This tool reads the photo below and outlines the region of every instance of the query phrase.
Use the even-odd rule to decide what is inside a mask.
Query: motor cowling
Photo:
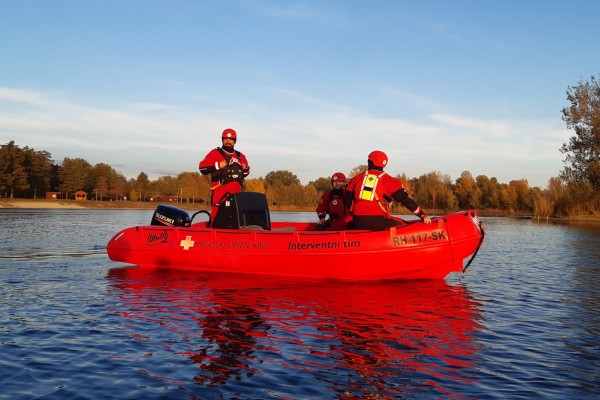
[[[151,221],[151,225],[165,226],[176,227],[189,227],[191,224],[191,220],[189,214],[185,211],[176,207],[167,205],[159,205],[156,209],[154,213]]]

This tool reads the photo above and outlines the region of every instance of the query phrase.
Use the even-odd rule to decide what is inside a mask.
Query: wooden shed
[[[87,192],[82,191],[78,191],[74,193],[75,199],[76,201],[80,201],[87,200]]]

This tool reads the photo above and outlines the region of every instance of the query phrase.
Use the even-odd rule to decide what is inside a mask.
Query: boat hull
[[[128,228],[116,234],[107,244],[107,251],[111,260],[147,267],[205,271],[308,277],[350,280],[425,279],[442,279],[452,272],[462,272],[477,252],[483,240],[484,230],[475,210],[471,210],[434,218],[431,225],[416,222],[382,231],[315,231],[315,224],[294,222],[272,222],[272,230],[218,229],[206,228],[206,223],[195,224],[190,227],[143,226]]]

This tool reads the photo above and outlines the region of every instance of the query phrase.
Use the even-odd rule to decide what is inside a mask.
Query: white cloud
[[[511,127],[506,121],[488,120],[476,120],[464,117],[445,114],[432,114],[431,119],[449,127],[463,128],[475,131],[484,132],[493,136],[502,137],[506,137],[510,135],[511,131]]]
[[[106,162],[131,178],[144,171],[154,179],[168,171],[172,174],[197,170],[198,161],[212,148],[220,145],[220,132],[226,127],[232,127],[239,132],[238,148],[249,157],[254,178],[275,170],[288,170],[296,174],[304,183],[337,171],[347,172],[358,164],[365,164],[368,153],[376,148],[387,152],[390,158],[389,173],[405,172],[412,178],[433,171],[439,171],[455,179],[464,171],[496,177],[502,182],[528,177],[530,184],[543,186],[551,176],[556,176],[562,165],[562,157],[557,148],[568,139],[568,133],[557,121],[539,120],[486,120],[457,115],[434,113],[425,121],[377,117],[298,93],[278,91],[283,101],[295,100],[299,107],[274,110],[261,102],[238,104],[242,109],[221,108],[219,113],[209,109],[156,103],[115,104],[114,109],[90,107],[53,94],[24,90],[0,88],[0,143],[15,140],[17,145],[48,151],[59,161],[64,157],[82,157],[91,163]]]

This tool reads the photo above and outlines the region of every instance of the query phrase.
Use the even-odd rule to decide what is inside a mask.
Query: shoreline
[[[118,201],[103,201],[81,200],[20,199],[0,198],[0,209],[125,209],[155,209],[162,202],[140,202]],[[201,209],[200,204],[188,203],[174,203],[177,207],[187,209]]]
[[[189,211],[210,210],[210,208],[203,204],[195,203],[161,202],[146,202],[112,201],[78,200],[42,199],[0,198],[0,210],[5,209],[103,209],[126,210],[138,209],[143,210],[153,210],[159,205],[163,204],[170,205]],[[270,206],[270,211],[285,212],[314,212],[314,209],[308,207],[304,209],[286,206],[280,207],[274,206]]]
[[[119,201],[69,200],[40,199],[0,198],[0,209],[61,209],[65,210],[70,209],[100,209],[129,210],[134,209],[149,210],[153,210],[160,204],[168,204],[189,211],[209,210],[206,206],[196,203],[142,202]],[[478,210],[481,217],[509,217],[526,219],[530,219],[537,222],[551,222],[555,221],[564,222],[581,222],[600,223],[600,216],[592,215],[588,216],[568,217],[560,217],[562,218],[551,217],[547,218],[543,217],[538,218],[532,215],[511,215],[495,211],[491,212],[488,210]],[[299,209],[291,209],[291,207],[281,207],[271,206],[269,211],[284,212],[314,212],[313,208]],[[445,213],[437,213],[437,215],[441,215]]]

